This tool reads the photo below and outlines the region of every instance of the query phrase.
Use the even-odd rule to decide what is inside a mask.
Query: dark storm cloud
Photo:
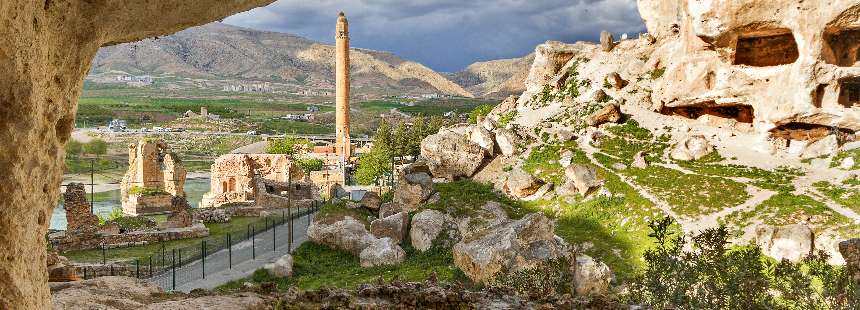
[[[227,23],[251,28],[292,33],[323,42],[333,42],[335,18],[338,12],[345,11],[350,21],[352,46],[393,52],[405,58],[418,61],[440,71],[456,71],[475,61],[524,56],[533,51],[535,46],[547,40],[570,42],[582,40],[597,41],[600,30],[608,30],[617,34],[628,33],[632,36],[645,30],[634,0],[423,0],[415,1],[393,0],[281,0],[271,5],[228,18]]]

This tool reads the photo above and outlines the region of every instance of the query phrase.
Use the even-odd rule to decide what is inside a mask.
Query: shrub
[[[822,252],[813,254],[797,264],[789,261],[773,262],[762,255],[761,249],[756,246],[728,247],[729,231],[724,227],[708,229],[691,237],[691,250],[684,250],[686,243],[684,235],[673,231],[671,217],[650,223],[653,233],[649,235],[656,240],[656,246],[644,253],[645,267],[642,273],[636,277],[630,287],[630,302],[643,302],[655,308],[694,309],[854,309],[860,300],[857,285],[851,284],[846,269],[827,264],[827,254]]]
[[[311,159],[300,159],[297,161],[297,165],[303,170],[306,172],[317,171],[319,171],[323,169],[324,161],[320,159],[309,158]]]
[[[135,186],[131,188],[130,188],[128,192],[130,195],[151,196],[163,194],[167,194],[165,192],[159,188],[145,187]]]
[[[477,122],[478,118],[482,118],[487,116],[492,110],[494,106],[490,104],[482,104],[482,105],[475,107],[469,114],[469,122],[473,124]]]
[[[527,295],[534,298],[571,293],[571,288],[572,278],[570,272],[570,261],[564,258],[543,261],[534,267],[514,272],[503,271],[493,280],[487,286],[506,289],[514,291],[520,294]]]

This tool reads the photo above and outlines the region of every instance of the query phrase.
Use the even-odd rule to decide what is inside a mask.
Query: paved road
[[[274,261],[293,250],[307,240],[306,233],[309,221],[312,220],[313,214],[294,219],[293,224],[293,240],[291,248],[288,241],[289,233],[289,224],[284,224],[268,230],[257,234],[252,243],[250,239],[234,244],[232,248],[232,268],[230,268],[230,252],[226,249],[208,255],[205,260],[205,280],[203,276],[204,263],[200,260],[187,263],[180,268],[176,268],[175,277],[175,290],[186,292],[199,288],[206,289],[213,289],[227,282],[248,277],[266,264]],[[174,290],[174,272],[168,271],[149,280],[166,290]],[[273,240],[276,250],[273,252]],[[251,258],[254,253],[256,258]]]

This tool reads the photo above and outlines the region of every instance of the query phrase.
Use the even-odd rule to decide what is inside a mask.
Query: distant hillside
[[[334,47],[289,34],[253,30],[219,23],[214,23],[193,28],[166,37],[102,48],[93,62],[90,75],[119,70],[131,74],[173,74],[180,77],[225,78],[240,80],[268,81],[289,84],[303,85],[310,89],[331,89],[334,85]],[[471,97],[471,93],[432,70],[420,64],[400,58],[390,53],[361,49],[353,49],[351,54],[352,64],[352,86],[358,93],[435,93]]]
[[[476,96],[486,98],[503,98],[513,95],[521,94],[525,89],[525,81],[533,61],[534,61],[534,53],[521,58],[505,59],[474,63],[462,71],[455,73],[451,73],[447,75],[450,80],[465,88]]]

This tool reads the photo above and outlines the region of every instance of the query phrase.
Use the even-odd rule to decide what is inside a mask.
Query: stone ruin
[[[289,196],[293,198],[293,202],[314,199],[318,196],[318,190],[289,156],[280,154],[228,154],[218,158],[211,168],[211,188],[209,193],[205,194],[201,202],[201,208],[208,208],[219,207],[229,204],[243,204],[249,207],[254,204],[256,208],[268,209],[288,207]]]
[[[754,131],[768,136],[772,143],[771,152],[782,150],[806,158],[836,151],[840,143],[855,140],[854,133],[860,129],[860,18],[860,5],[855,1],[719,1],[699,2],[684,0],[639,0],[639,9],[650,34],[660,41],[647,65],[665,70],[661,78],[655,80],[651,97],[655,111],[697,120],[703,116],[749,124]]]
[[[160,140],[142,140],[137,143],[129,145],[129,167],[121,183],[121,195],[123,212],[130,215],[139,215],[163,213],[171,211],[172,205],[172,196],[185,197],[184,186],[187,172],[180,160],[170,149],[166,143]]]
[[[90,205],[87,199],[84,185],[77,183],[68,184],[64,197],[64,205],[68,224],[66,230],[48,235],[55,249],[61,251],[137,245],[141,245],[146,243],[208,236],[208,229],[201,223],[193,223],[190,207],[184,197],[173,196],[170,209],[173,213],[168,218],[166,222],[157,227],[146,227],[127,232],[119,223],[111,221],[100,225],[98,217],[91,212]]]

